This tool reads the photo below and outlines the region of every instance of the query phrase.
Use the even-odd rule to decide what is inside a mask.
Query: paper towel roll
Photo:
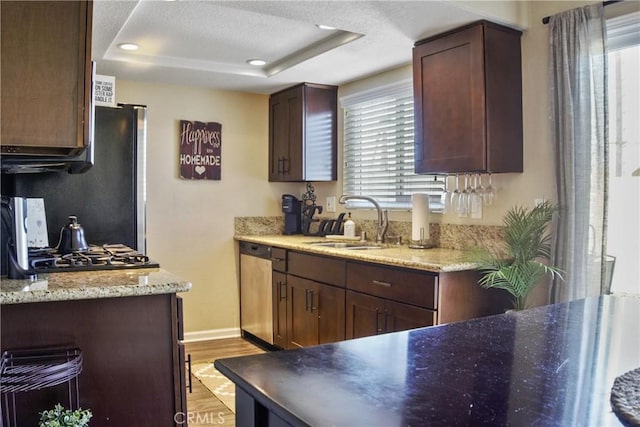
[[[429,198],[428,194],[422,193],[416,193],[412,195],[412,240],[414,241],[429,240],[429,225],[430,221],[429,202]]]

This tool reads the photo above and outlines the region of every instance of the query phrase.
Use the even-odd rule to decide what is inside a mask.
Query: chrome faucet
[[[339,200],[339,204],[345,204],[349,200],[362,200],[367,201],[373,204],[377,210],[378,220],[376,242],[379,243],[383,243],[388,226],[388,214],[387,209],[383,211],[378,203],[374,198],[366,196],[352,195],[354,196],[346,195],[342,195]]]

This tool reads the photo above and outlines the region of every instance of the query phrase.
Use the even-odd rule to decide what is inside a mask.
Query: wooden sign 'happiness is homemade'
[[[180,120],[179,153],[180,177],[184,179],[199,180],[207,179],[210,180],[221,180],[221,124],[214,122],[204,122]]]

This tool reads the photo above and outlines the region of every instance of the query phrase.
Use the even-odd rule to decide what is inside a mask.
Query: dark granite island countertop
[[[217,360],[214,365],[237,385],[237,425],[384,426],[533,426],[609,426],[622,425],[610,407],[610,393],[614,378],[640,366],[640,298],[603,296],[440,326],[395,333],[296,350]]]

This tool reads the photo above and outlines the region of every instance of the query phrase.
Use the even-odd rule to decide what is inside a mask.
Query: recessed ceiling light
[[[262,66],[266,64],[266,61],[261,59],[249,59],[251,60],[247,60],[247,63],[253,66]]]
[[[320,24],[316,24],[316,25],[319,29],[326,30],[335,30],[336,28],[336,27]]]
[[[129,51],[134,51],[139,49],[139,47],[137,44],[133,43],[122,43],[117,45],[121,49]]]

